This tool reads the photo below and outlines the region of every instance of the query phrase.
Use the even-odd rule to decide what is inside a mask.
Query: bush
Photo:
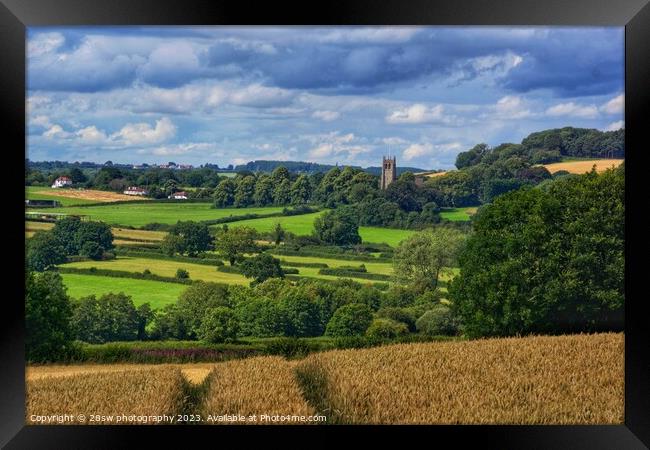
[[[335,311],[326,328],[326,335],[331,336],[348,336],[363,335],[366,331],[372,321],[372,310],[368,305],[357,303],[354,303],[342,306]]]
[[[377,339],[391,339],[408,334],[409,331],[406,324],[385,318],[374,319],[366,331],[366,336]]]
[[[397,307],[383,307],[378,310],[376,314],[377,318],[388,319],[397,322],[402,323],[406,325],[410,332],[416,331],[415,318],[410,312],[404,309]]]
[[[305,340],[293,337],[281,337],[283,338],[274,339],[268,342],[265,347],[264,352],[270,355],[281,355],[287,358],[298,358],[306,356],[312,349]]]
[[[189,273],[187,270],[180,268],[178,268],[176,272],[176,278],[181,279],[188,279],[190,278]]]
[[[385,281],[389,281],[393,278],[389,275],[372,273],[366,273],[362,271],[357,268],[354,270],[346,270],[342,268],[322,268],[324,269],[319,269],[318,273],[324,275],[328,275],[342,277],[349,277],[367,279],[372,280]]]
[[[205,316],[202,321],[197,334],[200,339],[206,342],[215,343],[232,342],[236,340],[239,330],[239,323],[232,309],[225,307],[217,307],[208,309]]]
[[[459,325],[450,308],[444,305],[436,305],[434,308],[424,313],[416,322],[417,331],[427,336],[446,335],[454,335],[458,333]]]

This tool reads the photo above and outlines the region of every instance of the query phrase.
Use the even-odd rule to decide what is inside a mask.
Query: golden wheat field
[[[613,167],[617,167],[625,160],[621,159],[602,159],[598,160],[572,161],[554,163],[543,165],[551,174],[560,171],[567,171],[574,174],[583,174],[591,171],[592,168],[595,164],[597,172],[602,172]]]
[[[179,368],[160,367],[155,369],[128,370],[87,374],[77,374],[61,377],[46,377],[28,380],[26,384],[26,424],[58,424],[42,419],[46,417],[64,421],[64,424],[135,424],[154,423],[150,417],[166,414],[173,415],[181,411],[185,397],[183,386],[184,379]],[[94,420],[96,416],[111,416],[113,420]],[[118,422],[117,416],[124,417],[122,422]]]
[[[287,360],[273,355],[218,363],[146,365],[140,364],[31,366],[27,368],[27,419],[30,415],[75,414],[129,415],[196,414],[223,417],[206,423],[297,423],[293,421],[261,420],[261,416],[327,416],[321,423],[383,424],[622,424],[624,419],[624,335],[620,333],[589,334],[386,345],[369,349],[328,351],[311,355],[301,360]],[[257,416],[256,420],[229,419],[226,415]]]
[[[312,402],[329,409],[332,422],[375,424],[623,424],[624,398],[624,334],[552,336],[418,344],[402,344],[363,350],[342,350],[312,355],[306,358],[298,368],[311,383]]]
[[[294,371],[297,361],[288,361],[283,358],[275,356],[266,356],[216,364],[215,368],[209,377],[209,386],[202,409],[204,415],[239,415],[247,417],[255,415],[257,420],[244,423],[253,424],[267,424],[272,423],[261,418],[263,414],[274,416],[309,416],[315,413],[314,408],[309,405],[303,396]],[[237,423],[232,421],[211,422],[216,424]],[[297,423],[285,421],[280,423]]]

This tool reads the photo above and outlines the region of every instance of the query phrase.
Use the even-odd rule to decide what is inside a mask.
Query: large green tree
[[[465,331],[472,336],[530,333],[567,332],[622,329],[624,296],[624,168],[614,169],[599,175],[595,171],[581,176],[557,179],[541,188],[524,189],[501,196],[479,213],[474,225],[475,232],[459,258],[460,273],[451,284],[449,290],[454,306],[465,324]]]
[[[58,264],[64,263],[67,260],[65,247],[61,245],[59,240],[55,238],[51,232],[43,231],[38,231],[27,242],[27,253],[26,251],[27,266],[32,270],[41,272],[52,268]]]
[[[74,332],[71,321],[72,315],[72,307],[61,277],[57,272],[34,273],[28,270],[26,277],[25,315],[26,335],[26,360],[34,362],[56,361],[68,356],[73,349]]]
[[[440,276],[454,266],[459,252],[465,240],[465,235],[455,229],[444,227],[438,227],[411,235],[400,243],[394,253],[393,263],[396,276],[422,289],[437,289]]]
[[[223,256],[227,258],[232,266],[246,253],[257,251],[257,247],[255,240],[257,233],[255,229],[243,226],[225,230],[221,229],[217,234],[215,246],[216,250],[220,252]]]
[[[344,245],[357,244],[361,243],[361,238],[359,232],[358,220],[353,210],[348,207],[329,211],[318,217],[314,220],[314,234],[323,242],[334,245]]]
[[[200,253],[213,249],[213,238],[210,234],[208,226],[203,223],[191,221],[179,221],[171,228],[162,245],[164,250],[169,254],[179,253],[191,256],[195,256]]]
[[[248,259],[241,264],[241,268],[242,274],[248,278],[253,278],[253,283],[261,283],[270,278],[284,278],[284,273],[280,264],[280,260],[267,253],[262,253],[252,258]]]
[[[107,293],[96,299],[95,295],[79,299],[75,306],[72,320],[77,338],[83,341],[91,343],[103,343],[113,341],[129,341],[138,339],[140,324],[140,318],[131,297],[122,293]]]

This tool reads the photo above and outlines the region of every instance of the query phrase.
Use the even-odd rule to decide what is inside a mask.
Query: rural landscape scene
[[[373,27],[144,27],[32,28],[27,32],[27,147],[25,165],[26,423],[31,425],[434,424],[620,424],[624,422],[624,275],[625,177],[623,28]]]

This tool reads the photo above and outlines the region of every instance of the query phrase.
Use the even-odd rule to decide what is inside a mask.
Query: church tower
[[[397,179],[396,158],[395,156],[391,157],[383,157],[382,166],[382,173],[380,183],[380,189],[385,190],[388,186],[388,185]]]

